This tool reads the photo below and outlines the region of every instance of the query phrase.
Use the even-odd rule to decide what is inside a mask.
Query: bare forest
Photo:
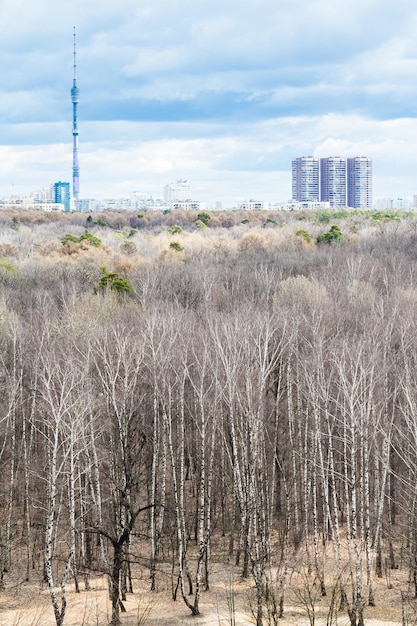
[[[194,214],[178,212],[55,214],[17,211],[0,212],[0,624],[4,626],[122,624],[312,625],[417,624],[417,215],[350,211],[304,214],[226,212]],[[87,614],[86,605],[101,592],[105,606]]]

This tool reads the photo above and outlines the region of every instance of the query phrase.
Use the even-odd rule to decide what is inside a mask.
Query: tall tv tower
[[[73,85],[71,89],[71,96],[73,108],[73,127],[72,131],[73,137],[73,196],[74,200],[78,200],[79,194],[79,175],[78,152],[78,139],[77,116],[77,107],[79,100],[79,90],[77,86],[76,71],[76,30],[74,25],[74,31],[73,38],[74,36],[73,51]]]

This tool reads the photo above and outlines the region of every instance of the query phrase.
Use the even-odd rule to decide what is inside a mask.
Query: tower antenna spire
[[[73,40],[73,84],[71,90],[71,96],[73,111],[73,126],[72,130],[73,140],[73,166],[72,170],[73,176],[73,196],[74,200],[78,200],[79,196],[79,174],[78,151],[78,134],[77,117],[78,111],[77,111],[79,99],[79,90],[77,86],[77,82],[76,71],[77,67],[76,62],[76,28],[74,25]]]
[[[73,71],[74,69],[73,76],[74,82],[76,82],[76,28],[74,25],[73,40]]]

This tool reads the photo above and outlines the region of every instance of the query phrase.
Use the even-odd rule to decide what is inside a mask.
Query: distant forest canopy
[[[330,603],[337,597],[352,626],[362,626],[368,605],[375,605],[374,581],[387,575],[384,568],[404,568],[403,603],[417,595],[417,323],[417,214],[398,212],[347,211],[294,214],[269,212],[145,213],[57,214],[1,211],[0,226],[0,585],[19,578],[47,582],[57,625],[65,623],[67,582],[88,587],[90,576],[108,574],[113,626],[121,623],[122,600],[133,590],[132,566],[149,570],[149,587],[158,592],[163,571],[172,572],[172,596],[181,596],[193,616],[199,614],[212,578],[212,546],[218,536],[228,537],[228,557],[253,584],[256,624],[275,623],[285,612],[291,568],[302,568]],[[332,571],[326,566],[331,553]]]
[[[135,226],[143,228],[155,226],[168,226],[178,222],[182,226],[191,227],[201,221],[213,228],[223,227],[227,228],[241,224],[248,224],[252,226],[275,222],[280,225],[286,224],[295,221],[310,221],[317,224],[329,223],[338,220],[349,220],[353,218],[363,218],[370,221],[413,219],[417,217],[417,212],[400,210],[376,210],[343,208],[314,211],[306,211],[292,212],[268,210],[251,211],[233,210],[223,210],[198,212],[179,209],[162,211],[156,210],[130,211],[126,210],[95,212],[88,213],[32,210],[20,209],[0,209],[0,224],[8,225],[12,222],[21,224],[62,223],[77,225],[96,225],[112,228],[131,227]]]

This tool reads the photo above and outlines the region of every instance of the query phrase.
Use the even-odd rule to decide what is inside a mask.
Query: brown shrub
[[[38,253],[42,256],[58,255],[62,254],[62,245],[56,241],[49,241],[39,248]]]
[[[135,254],[137,251],[137,247],[135,243],[131,241],[124,241],[120,246],[120,250],[123,254],[127,256],[131,256]]]
[[[3,257],[12,257],[17,258],[19,255],[19,251],[17,247],[10,243],[6,242],[0,244],[0,256]]]

